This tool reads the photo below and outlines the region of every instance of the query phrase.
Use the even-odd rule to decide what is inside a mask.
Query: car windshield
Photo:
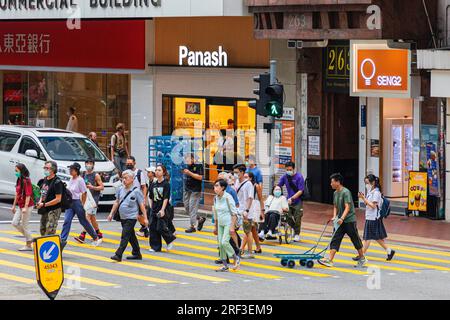
[[[93,143],[88,138],[72,137],[59,137],[53,136],[51,137],[43,137],[39,138],[44,148],[53,160],[66,161],[85,161],[88,159],[92,159],[98,162],[107,161],[107,159],[103,152]]]

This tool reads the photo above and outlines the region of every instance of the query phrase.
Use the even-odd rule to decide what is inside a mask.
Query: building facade
[[[430,74],[417,69],[417,49],[431,48],[436,41],[438,1],[432,1],[365,1],[313,1],[273,1],[247,0],[247,4],[255,19],[254,38],[275,41],[290,56],[282,63],[296,63],[296,76],[289,72],[285,80],[293,90],[287,92],[288,99],[295,101],[297,130],[296,161],[311,182],[313,199],[320,202],[331,203],[332,191],[329,185],[329,176],[336,171],[342,173],[356,200],[358,191],[364,191],[364,177],[371,172],[380,177],[385,194],[392,199],[395,211],[404,213],[407,206],[410,171],[427,171],[431,154],[437,165],[431,177],[428,215],[442,219],[443,182],[441,157],[440,147],[442,143],[439,101],[430,96]]]

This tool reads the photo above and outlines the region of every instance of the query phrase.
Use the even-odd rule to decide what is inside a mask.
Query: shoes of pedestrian
[[[262,254],[262,249],[258,249],[260,250],[253,250],[253,253],[258,254]]]
[[[141,231],[138,231],[135,233],[137,237],[145,237],[145,233]]]
[[[258,235],[260,239],[262,238],[266,238],[265,237],[264,231],[261,231]]]
[[[240,256],[236,255],[233,267],[232,266],[233,270],[237,270],[239,268],[241,259]]]
[[[195,233],[196,231],[195,227],[192,227],[192,226],[184,231],[186,232],[184,233]]]
[[[76,236],[78,237],[74,237],[74,240],[81,244],[84,244],[85,242],[85,238],[81,236]]]
[[[294,242],[300,242],[300,235],[295,235],[294,240]]]
[[[171,244],[167,244],[167,251],[169,251],[173,249],[173,242],[169,243]]]
[[[100,232],[98,232],[97,235],[99,239],[103,239],[103,234]]]
[[[224,262],[220,259],[218,259],[213,262],[218,265],[224,264],[222,263]],[[229,259],[227,259],[227,263],[229,264],[230,263]]]
[[[116,255],[115,255],[110,258],[110,259],[117,262],[121,262],[122,260],[122,258]]]
[[[216,270],[216,272],[228,272],[229,270],[229,268],[224,266],[221,268]]]
[[[134,255],[126,257],[127,260],[142,260],[142,255]]]
[[[386,260],[389,261],[391,261],[393,258],[396,252],[394,251],[396,250],[391,250],[391,251],[388,255]]]
[[[359,255],[352,258],[352,260],[356,262],[360,260],[361,258]]]
[[[94,240],[91,244],[93,247],[97,247],[101,245],[103,241],[102,239],[98,238],[96,239],[98,240]]]
[[[245,254],[241,256],[241,259],[255,259],[255,256],[252,254]]]
[[[155,253],[156,251],[154,249],[150,248],[147,250],[151,253]]]
[[[364,257],[362,258],[358,261],[356,266],[354,267],[359,268],[363,268],[367,267],[368,261],[368,259]]]
[[[202,230],[203,226],[206,221],[206,218],[202,217],[198,222],[197,230],[200,231]]]
[[[25,246],[19,249],[17,250],[21,252],[29,251],[33,251],[32,248],[33,247]]]
[[[269,232],[267,234],[268,237],[272,238],[273,236],[273,234],[271,230],[269,230]]]
[[[334,266],[333,260],[332,262],[331,260],[327,258],[322,258],[324,259],[319,259],[318,262],[320,264],[327,267],[331,267],[330,268]]]

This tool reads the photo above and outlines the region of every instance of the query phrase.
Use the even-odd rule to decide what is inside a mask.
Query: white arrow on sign
[[[54,243],[51,248],[47,251],[44,251],[43,255],[43,259],[45,260],[49,260],[52,256],[51,255],[52,251],[55,249],[56,245]]]

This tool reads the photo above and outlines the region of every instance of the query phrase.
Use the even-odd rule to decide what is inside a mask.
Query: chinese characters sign
[[[49,34],[26,33],[9,33],[7,34],[3,34],[3,38],[0,38],[0,53],[7,54],[48,54],[50,50],[51,39]]]
[[[103,21],[90,20],[84,21],[80,30],[69,30],[66,25],[66,21],[36,21],[16,22],[2,21],[0,31],[0,65],[12,69],[16,66],[45,67],[80,68],[139,70],[145,70],[145,20],[125,20]]]
[[[409,171],[408,200],[408,210],[412,211],[416,211],[427,212],[427,202],[428,180],[428,176],[427,172],[419,172]]]

